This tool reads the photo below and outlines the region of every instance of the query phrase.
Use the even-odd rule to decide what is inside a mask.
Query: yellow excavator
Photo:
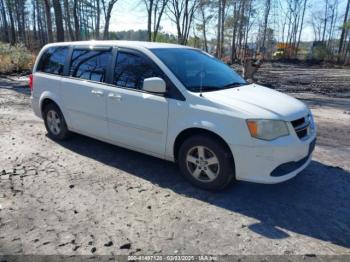
[[[275,59],[288,58],[292,57],[290,56],[295,53],[295,47],[287,43],[277,43],[276,48],[276,50],[273,54],[273,58]]]

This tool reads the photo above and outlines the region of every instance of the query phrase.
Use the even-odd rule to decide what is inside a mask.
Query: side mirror
[[[159,93],[164,94],[166,91],[166,84],[164,80],[158,77],[150,77],[152,78],[148,78],[144,79],[143,86],[142,90],[147,91],[153,93]]]

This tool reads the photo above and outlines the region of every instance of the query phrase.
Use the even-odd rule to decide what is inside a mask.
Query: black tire
[[[235,171],[234,160],[226,145],[221,141],[213,136],[207,135],[196,135],[185,140],[180,147],[178,155],[178,163],[181,171],[184,176],[194,185],[203,189],[210,190],[218,190],[222,189],[226,187],[234,180],[235,176]],[[192,163],[187,161],[187,156],[196,150],[197,147],[204,147],[206,154],[214,153],[218,161],[219,165],[210,166],[210,168],[215,168],[216,176],[212,181],[205,180],[206,173],[202,172],[208,172],[203,170],[205,167],[201,166],[201,164],[193,164],[195,167],[195,169],[201,169],[200,177],[204,177],[201,179],[196,179],[190,172]],[[213,156],[209,155],[208,159]],[[206,168],[209,169],[209,167],[207,164]],[[214,167],[219,166],[219,169]]]
[[[43,116],[46,129],[50,138],[61,141],[67,139],[70,135],[71,134],[67,127],[67,125],[63,115],[61,111],[57,105],[53,103],[50,103],[45,106],[43,110]],[[52,131],[49,125],[48,115],[53,113],[54,112],[55,112],[60,122],[58,126],[59,126],[59,132]]]

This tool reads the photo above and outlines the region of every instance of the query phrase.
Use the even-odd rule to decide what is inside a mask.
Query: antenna
[[[203,61],[201,61],[200,77],[200,97],[203,97],[202,92],[203,78]]]

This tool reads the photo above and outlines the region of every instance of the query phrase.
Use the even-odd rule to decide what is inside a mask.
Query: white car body
[[[224,140],[230,149],[234,159],[235,173],[235,179],[261,183],[277,183],[290,179],[305,169],[311,160],[314,140],[315,142],[316,132],[310,110],[300,101],[287,95],[265,87],[253,84],[217,91],[198,93],[188,91],[185,87],[173,73],[150,49],[155,48],[190,48],[176,45],[142,42],[118,41],[89,41],[85,42],[59,43],[46,45],[40,53],[33,70],[32,108],[37,116],[42,117],[42,106],[46,98],[54,101],[60,108],[66,120],[68,129],[109,143],[127,148],[170,161],[175,161],[174,148],[176,139],[183,132],[192,128],[207,130],[215,134]],[[137,50],[153,60],[172,82],[183,96],[184,100],[171,99],[145,92],[116,87],[111,85],[64,76],[49,74],[37,71],[38,61],[47,48],[58,46],[96,46],[94,45]],[[273,119],[286,121],[290,134],[270,141],[253,138],[250,134],[246,124],[246,119]],[[307,129],[307,135],[301,139],[297,134],[291,122],[301,118],[311,122]],[[286,174],[271,175],[275,169],[285,164],[291,166]]]

